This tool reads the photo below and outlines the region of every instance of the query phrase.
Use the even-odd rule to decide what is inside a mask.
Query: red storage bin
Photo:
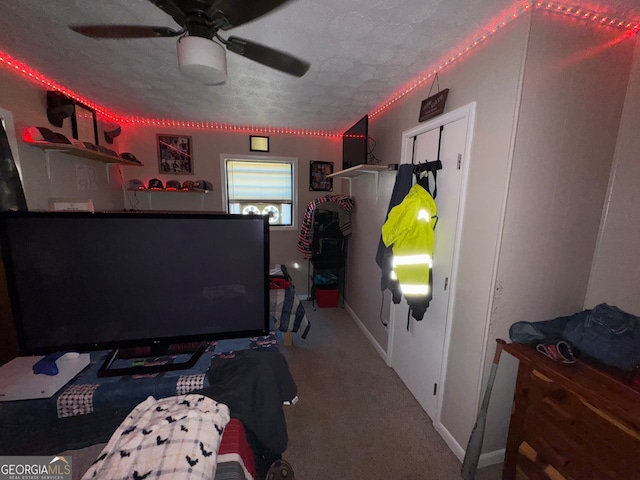
[[[333,308],[338,306],[339,293],[338,288],[326,288],[316,287],[316,300],[318,307],[323,308]]]

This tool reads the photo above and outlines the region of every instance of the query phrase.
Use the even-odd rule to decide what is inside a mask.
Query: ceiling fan
[[[218,34],[220,30],[225,31],[253,20],[277,8],[291,0],[148,0],[168,14],[182,27],[179,31],[168,27],[135,25],[77,25],[69,27],[74,31],[92,38],[108,38],[112,39],[129,38],[178,37],[178,63],[182,73],[205,84],[212,85],[225,83],[227,76],[226,53],[224,47],[228,50],[269,67],[297,77],[303,76],[309,68],[310,64],[289,54],[246,39],[230,36],[225,39]]]

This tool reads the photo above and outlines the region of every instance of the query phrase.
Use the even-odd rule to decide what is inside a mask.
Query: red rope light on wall
[[[50,90],[55,90],[95,110],[97,115],[121,124],[142,125],[209,130],[237,133],[266,134],[278,134],[302,136],[316,136],[328,138],[342,138],[342,133],[319,130],[232,125],[227,123],[182,121],[125,115],[119,115],[107,108],[96,104],[86,97],[63,86],[34,69],[5,53],[0,51],[0,63],[22,76]],[[582,8],[566,6],[555,2],[536,2],[515,5],[498,16],[499,20],[490,22],[489,27],[452,54],[446,56],[434,67],[430,68],[418,78],[403,87],[382,104],[368,114],[370,118],[377,116],[430,79],[489,39],[508,24],[532,8],[545,10],[570,16],[592,24],[597,24],[628,31],[630,35],[638,33],[640,29],[640,22],[626,20],[609,16]]]
[[[638,33],[640,29],[640,22],[630,22],[625,20],[604,15],[582,8],[565,6],[559,3],[551,2],[538,2],[533,4],[527,3],[512,7],[506,13],[502,13],[498,21],[490,22],[490,26],[471,41],[467,43],[453,54],[447,56],[439,62],[437,66],[431,68],[418,78],[403,87],[375,109],[368,114],[370,118],[375,117],[393,105],[403,97],[422,85],[437,74],[490,38],[501,29],[524,13],[529,11],[533,8],[547,10],[551,12],[567,15],[584,21],[590,24],[599,24],[628,31],[630,35]]]
[[[113,120],[118,120],[118,117],[106,108],[98,105],[87,98],[63,86],[20,61],[3,52],[0,52],[0,62],[20,75],[27,78],[33,82],[45,87],[49,90],[59,91],[68,97],[93,109],[100,116]]]
[[[97,115],[120,124],[143,125],[220,131],[234,133],[269,134],[278,134],[304,136],[311,136],[331,138],[341,138],[342,133],[318,130],[271,127],[247,126],[232,125],[227,123],[209,122],[180,121],[171,119],[162,119],[124,115],[118,115],[111,110],[98,104],[49,78],[43,74],[0,50],[0,64],[4,64],[9,69],[35,83],[49,90],[59,91],[68,97],[95,110]]]

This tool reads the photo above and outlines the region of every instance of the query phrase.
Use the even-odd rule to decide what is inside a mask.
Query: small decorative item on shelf
[[[124,160],[126,160],[141,164],[141,162],[137,160],[137,159],[132,153],[128,152],[125,152],[120,155]]]
[[[98,151],[106,155],[109,155],[117,157],[119,156],[117,152],[111,149],[98,145],[97,150],[98,148]]]
[[[121,134],[121,127],[114,122],[106,120],[102,120],[101,124],[105,141],[109,144],[113,144],[115,138]]]
[[[46,93],[47,108],[46,110],[47,118],[51,124],[59,128],[63,126],[64,119],[73,116],[75,108],[73,100],[60,92],[51,90]]]
[[[193,182],[193,184],[192,189],[199,190],[208,190],[206,191],[212,190],[213,187],[211,182],[209,182],[205,180],[197,180]]]
[[[41,142],[46,142],[67,144],[71,145],[71,141],[67,137],[60,133],[53,132],[53,131],[45,127],[37,127],[33,126],[26,129],[23,135],[23,139],[28,143]]]
[[[180,182],[176,180],[168,180],[166,183],[166,190],[170,190],[174,191],[183,189],[182,188]]]
[[[188,136],[166,135],[157,134],[157,142],[159,162],[159,169],[161,173],[184,174],[194,174],[192,159],[192,137]]]
[[[71,117],[72,135],[76,140],[90,142],[99,145],[99,142],[97,133],[98,129],[95,110],[78,102],[74,102],[74,111]]]
[[[149,179],[148,187],[151,191],[152,189],[159,190],[163,190],[164,186],[163,182],[160,179],[154,178],[150,180]]]
[[[131,179],[129,182],[129,189],[132,189],[143,190],[146,188],[144,184],[141,180],[137,179]]]

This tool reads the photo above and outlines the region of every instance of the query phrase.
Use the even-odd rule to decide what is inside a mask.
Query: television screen
[[[269,231],[267,218],[262,216],[201,214],[4,212],[0,216],[0,239],[12,306],[22,355],[41,354],[68,350],[85,351],[265,335],[269,326]]]
[[[343,168],[346,169],[358,165],[367,163],[368,151],[368,115],[366,115],[343,133]]]

